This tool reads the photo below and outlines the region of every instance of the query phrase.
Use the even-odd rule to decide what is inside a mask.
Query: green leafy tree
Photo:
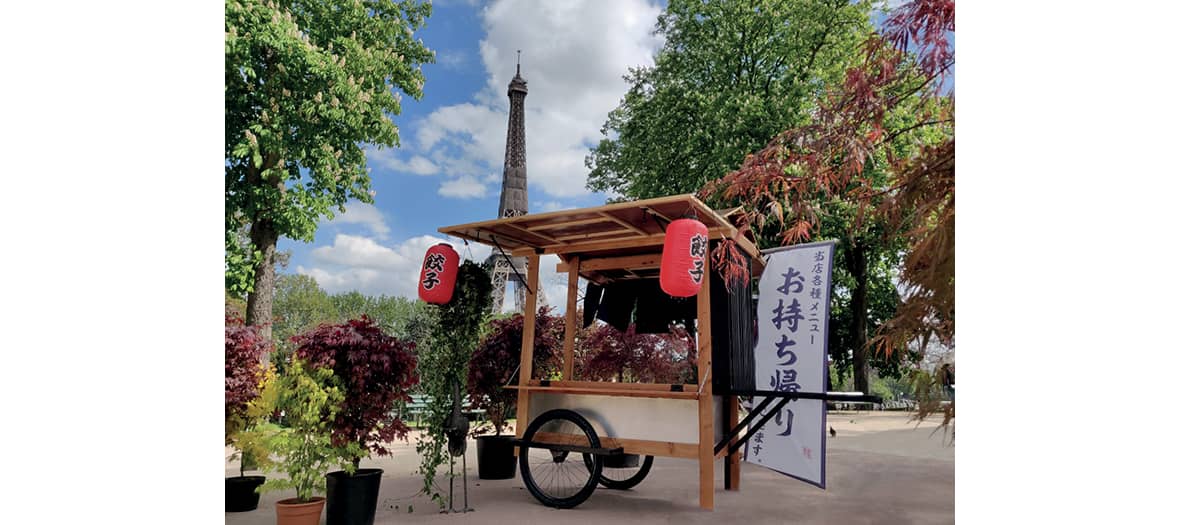
[[[585,160],[590,172],[587,186],[594,191],[612,191],[634,199],[695,192],[706,183],[738,167],[747,154],[759,148],[781,130],[801,123],[814,105],[815,94],[830,82],[838,82],[857,44],[870,31],[868,2],[851,3],[846,0],[671,0],[657,22],[656,33],[666,39],[653,67],[633,68],[625,79],[631,84],[620,105],[610,113],[602,131],[604,137]]]
[[[273,309],[273,334],[279,346],[290,347],[290,338],[324,323],[332,323],[341,321],[341,315],[333,299],[320,287],[313,277],[300,274],[282,274],[277,277]]]
[[[826,0],[794,0],[745,2],[672,0],[656,28],[667,40],[653,67],[634,69],[630,75],[631,89],[603,127],[604,138],[588,157],[590,189],[616,192],[628,198],[649,198],[695,191],[741,165],[743,159],[783,130],[806,123],[826,86],[842,82],[845,69],[858,58],[858,44],[872,32],[868,19],[869,3]],[[902,354],[877,357],[866,351],[868,335],[891,316],[898,302],[892,271],[901,245],[886,241],[881,222],[860,221],[855,207],[838,198],[823,203],[824,214],[816,219],[817,239],[839,238],[836,257],[830,349],[839,372],[854,374],[858,390],[868,392],[869,368],[877,368],[885,375],[897,375]],[[785,229],[792,225],[781,202],[757,202],[766,220],[749,225],[762,248],[779,246]],[[749,203],[711,193],[709,203],[719,208]],[[883,187],[888,173],[879,169],[869,174]]]
[[[420,99],[424,80],[420,64],[433,62],[433,53],[413,34],[431,13],[431,4],[405,0],[227,0],[225,54],[225,173],[226,199],[225,214],[227,285],[247,287],[247,323],[262,326],[269,337],[274,287],[276,246],[279,236],[312,242],[319,218],[333,216],[333,208],[342,211],[348,199],[373,202],[363,145],[399,146],[398,129],[388,115],[401,113],[400,92]],[[248,224],[250,245],[242,249],[234,234]]]

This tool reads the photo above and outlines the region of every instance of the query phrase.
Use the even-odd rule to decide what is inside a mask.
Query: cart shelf
[[[560,393],[584,395],[591,395],[621,397],[633,397],[674,399],[697,400],[699,396],[695,389],[683,391],[674,391],[650,389],[636,389],[623,386],[610,388],[598,387],[576,386],[527,386],[509,385],[504,388],[523,390],[530,392],[547,393]],[[694,387],[697,385],[686,385]]]

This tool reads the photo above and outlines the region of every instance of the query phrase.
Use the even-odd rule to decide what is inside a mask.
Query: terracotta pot
[[[308,502],[301,504],[297,498],[284,499],[276,502],[276,509],[277,525],[319,525],[322,512],[326,501],[324,497],[314,497]]]

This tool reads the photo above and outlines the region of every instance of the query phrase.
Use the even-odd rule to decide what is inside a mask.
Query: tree
[[[760,147],[781,130],[802,123],[814,106],[814,96],[827,84],[838,81],[857,44],[869,31],[869,3],[843,0],[722,0],[718,1],[672,0],[657,22],[656,33],[667,39],[653,66],[632,69],[625,79],[631,84],[619,107],[611,112],[602,130],[604,137],[585,160],[590,172],[587,186],[594,191],[612,191],[634,199],[695,192],[706,183],[738,167],[746,154]]]
[[[593,190],[611,190],[631,198],[650,198],[669,194],[695,192],[741,164],[743,158],[785,129],[808,123],[824,89],[840,81],[845,69],[857,59],[858,43],[872,34],[868,20],[869,3],[840,1],[691,2],[671,1],[656,30],[668,39],[653,68],[636,69],[628,80],[633,84],[619,108],[610,115],[603,131],[606,136],[586,161],[592,169],[589,185]],[[870,364],[887,374],[896,374],[898,356],[876,359],[866,351],[869,335],[897,306],[891,271],[901,245],[886,241],[883,223],[857,221],[856,207],[834,202],[826,204],[821,238],[839,239],[832,323],[836,336],[830,342],[830,351],[839,369],[853,372],[858,390],[867,392]],[[768,219],[749,224],[761,248],[780,246],[787,224],[778,200],[753,203],[714,191],[703,191],[706,200],[717,208],[755,204]],[[871,174],[875,182],[884,186],[888,173],[878,169]]]
[[[393,413],[394,403],[409,399],[408,391],[418,380],[416,373],[417,361],[412,351],[414,345],[385,334],[371,319],[363,315],[358,319],[353,319],[341,324],[323,325],[296,338],[295,358],[314,368],[329,368],[336,383],[344,394],[332,424],[332,445],[343,448],[351,461],[350,474],[359,466],[359,461],[372,453],[389,456],[393,453],[384,445],[398,438],[405,439],[409,430],[400,418]]]
[[[277,277],[275,290],[273,332],[277,345],[285,349],[289,347],[292,337],[325,323],[341,322],[341,315],[331,298],[311,276],[299,274],[284,274]]]
[[[386,114],[400,114],[400,96],[395,89],[420,99],[424,80],[420,64],[433,62],[433,53],[412,35],[431,13],[431,5],[407,0],[227,0],[225,58],[226,141],[225,154],[227,274],[248,271],[247,324],[260,325],[269,337],[275,276],[274,259],[279,236],[312,242],[319,217],[332,217],[350,198],[371,204],[370,182],[363,145],[399,146],[398,128]],[[235,245],[233,233],[248,225],[250,245],[246,251]]]
[[[773,209],[783,227],[782,243],[791,244],[809,239],[827,202],[835,198],[857,206],[857,223],[877,222],[885,226],[889,240],[902,243],[904,256],[897,279],[904,291],[897,309],[876,331],[871,344],[886,355],[915,348],[920,354],[932,340],[954,347],[954,90],[943,91],[944,81],[955,62],[949,36],[954,30],[954,0],[915,0],[893,11],[883,25],[883,32],[866,38],[857,61],[846,70],[844,83],[832,87],[821,100],[810,124],[786,129],[742,163],[741,167],[710,185],[710,191],[746,203],[755,223],[768,220],[766,209]],[[882,171],[890,176],[884,186],[872,175]],[[953,418],[954,402],[944,410],[946,424]]]

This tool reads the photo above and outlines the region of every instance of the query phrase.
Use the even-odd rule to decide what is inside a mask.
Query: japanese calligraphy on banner
[[[755,387],[759,390],[820,393],[826,391],[827,363],[827,341],[831,270],[835,240],[794,246],[770,253],[759,285],[757,342],[755,346]],[[826,405],[822,399],[791,400],[746,443],[746,460],[820,487],[826,488]],[[764,398],[754,398],[755,406]],[[766,410],[775,405],[773,400]]]

